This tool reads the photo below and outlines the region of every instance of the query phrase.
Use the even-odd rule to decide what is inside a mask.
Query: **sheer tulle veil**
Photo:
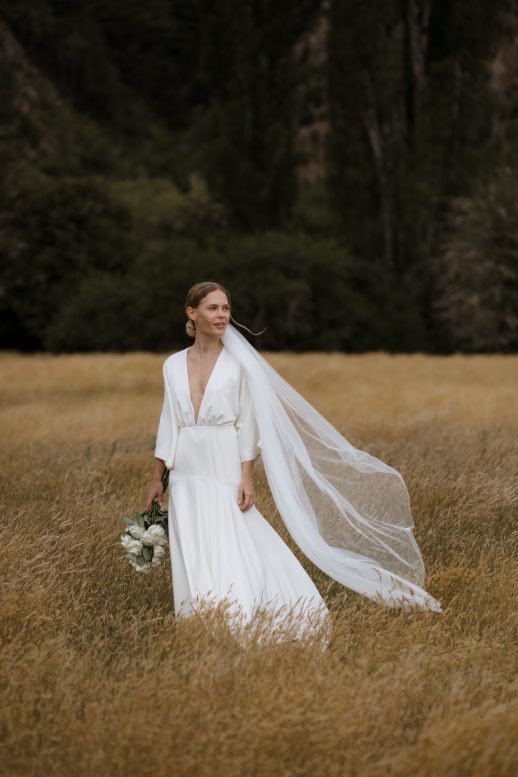
[[[422,556],[413,534],[413,522],[408,491],[402,475],[395,469],[351,444],[273,368],[230,322],[220,340],[244,368],[259,430],[259,446],[267,480],[280,515],[294,541],[311,561],[328,575],[345,586],[377,602],[395,608],[442,611],[440,603],[424,590],[424,566]]]

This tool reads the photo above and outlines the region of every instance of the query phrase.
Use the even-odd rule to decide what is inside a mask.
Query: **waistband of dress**
[[[229,422],[217,425],[204,425],[200,424],[186,425],[179,427],[179,431],[192,430],[199,430],[197,429],[206,430],[229,430],[235,429],[235,421]]]

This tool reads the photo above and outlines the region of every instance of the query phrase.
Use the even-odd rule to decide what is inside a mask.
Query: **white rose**
[[[153,539],[151,535],[149,533],[149,529],[148,529],[141,535],[140,539],[143,545],[148,546],[153,546]]]
[[[154,557],[152,557],[160,560],[165,556],[165,549],[161,546],[155,546],[154,551]]]
[[[167,542],[167,538],[164,530],[161,526],[157,524],[153,524],[147,529],[147,534],[152,540],[154,545],[162,545]]]
[[[139,540],[133,539],[126,547],[127,552],[131,555],[139,556],[142,552],[142,548],[143,548],[142,544]]]
[[[128,529],[129,533],[136,539],[140,539],[144,533],[144,529],[141,527],[136,523],[133,523]]]
[[[125,548],[127,548],[129,544],[133,542],[134,540],[130,534],[124,533],[121,538],[121,545]]]

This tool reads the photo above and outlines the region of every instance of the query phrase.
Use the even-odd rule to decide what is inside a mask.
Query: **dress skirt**
[[[309,631],[328,622],[329,613],[317,588],[291,550],[255,506],[242,513],[237,503],[237,491],[241,476],[241,465],[235,424],[193,425],[180,427],[174,467],[170,473],[169,513],[168,518],[173,587],[174,608],[177,616],[190,615],[196,611],[202,600],[215,603],[224,600],[248,622],[261,607],[275,615],[276,623],[286,622],[287,615],[295,616],[301,631]]]

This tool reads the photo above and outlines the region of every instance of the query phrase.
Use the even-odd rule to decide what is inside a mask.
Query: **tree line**
[[[185,343],[183,304],[186,289],[198,280],[219,280],[231,289],[234,318],[265,334],[253,341],[261,348],[304,350],[467,352],[515,351],[518,343],[518,249],[515,78],[512,42],[518,26],[515,6],[505,0],[390,0],[384,3],[265,0],[153,0],[145,4],[118,0],[42,0],[30,4],[8,0],[0,13],[0,163],[4,174],[0,195],[0,346],[25,350],[169,350]],[[309,156],[317,174],[309,181],[300,173]],[[301,136],[314,144],[302,149]]]

